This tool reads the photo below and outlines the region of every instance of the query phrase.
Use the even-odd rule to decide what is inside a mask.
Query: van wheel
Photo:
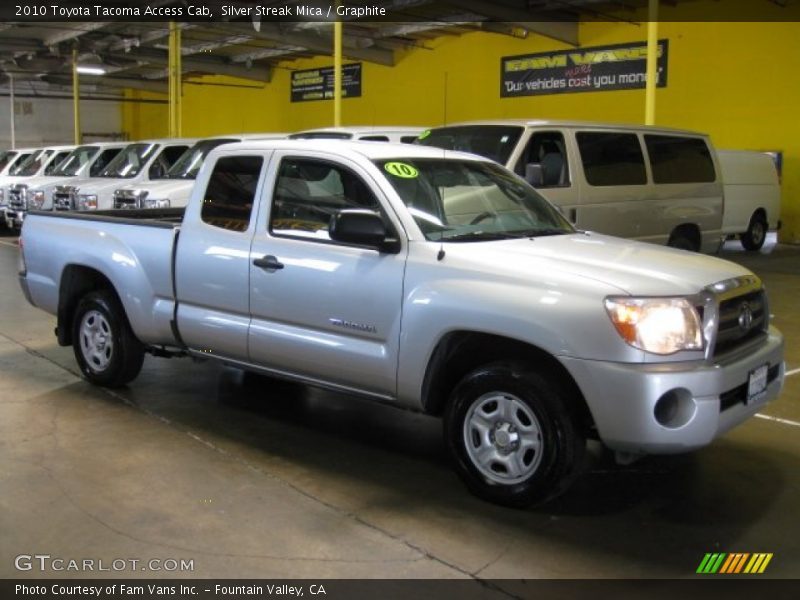
[[[495,503],[519,508],[550,499],[564,492],[579,472],[585,451],[585,437],[571,408],[571,400],[552,377],[523,363],[503,361],[480,367],[463,378],[453,391],[446,411],[444,425],[445,441],[458,473],[469,489],[479,497]]]
[[[767,237],[768,225],[762,213],[755,213],[751,219],[747,231],[741,237],[741,243],[744,248],[749,251],[759,251],[763,246]]]
[[[73,350],[78,364],[85,378],[93,384],[108,387],[120,387],[133,380],[139,373],[142,367],[144,358],[144,347],[132,332],[121,304],[112,292],[104,290],[87,294],[80,301],[73,317]]]
[[[694,241],[684,234],[680,233],[675,233],[669,238],[668,246],[673,248],[695,252],[699,250]]]

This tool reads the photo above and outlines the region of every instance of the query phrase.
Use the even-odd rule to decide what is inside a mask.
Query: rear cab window
[[[218,159],[215,164],[205,191],[201,211],[201,220],[211,226],[236,232],[243,232],[247,230],[250,222],[257,188],[264,159],[259,156],[225,156]]]

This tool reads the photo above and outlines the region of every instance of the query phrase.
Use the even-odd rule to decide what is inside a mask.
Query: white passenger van
[[[675,129],[595,123],[535,120],[501,120],[455,124],[422,132],[417,144],[475,153],[505,165],[529,182],[579,228],[695,251],[716,252],[722,241],[723,188],[716,153],[707,135]]]
[[[773,158],[768,153],[751,151],[731,151],[726,150],[717,152],[723,180],[725,200],[723,222],[723,233],[727,236],[738,236],[744,249],[756,251],[761,249],[770,230],[777,230],[780,226],[780,211],[781,193],[779,177]]]
[[[289,135],[287,139],[334,139],[364,141],[372,141],[402,143],[413,143],[425,129],[421,127],[375,126],[354,126],[352,127],[336,127],[305,130]]]

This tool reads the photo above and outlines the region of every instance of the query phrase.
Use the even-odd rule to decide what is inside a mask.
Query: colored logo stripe
[[[738,574],[742,573],[751,574],[757,574],[764,573],[767,566],[773,557],[773,553],[757,553],[753,554],[747,553],[706,553],[703,559],[697,569],[696,573],[701,574]]]

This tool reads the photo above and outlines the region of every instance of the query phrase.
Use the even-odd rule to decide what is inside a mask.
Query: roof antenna
[[[442,261],[446,254],[443,245],[443,243],[440,239],[440,248],[437,254],[437,261]]]

